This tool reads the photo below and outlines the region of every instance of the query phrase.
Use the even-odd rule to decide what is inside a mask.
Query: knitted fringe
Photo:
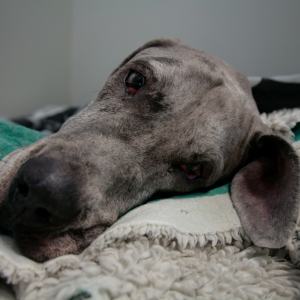
[[[261,114],[261,118],[264,124],[268,126],[275,134],[281,134],[287,141],[292,142],[294,137],[294,133],[290,130],[295,127],[296,123],[300,122],[300,109],[296,108],[297,109],[284,109],[279,111],[275,111],[267,115],[266,113]]]

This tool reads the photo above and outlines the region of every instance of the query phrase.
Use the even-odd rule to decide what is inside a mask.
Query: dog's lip
[[[28,235],[14,233],[14,238],[22,253],[29,258],[35,261],[40,262],[44,262],[50,259],[63,255],[76,252],[76,245],[70,235],[65,232],[59,235],[52,236],[35,233]]]
[[[16,242],[22,253],[31,259],[38,262],[44,262],[62,255],[73,254],[78,254],[91,244],[91,242],[107,228],[97,225],[89,228],[79,229],[71,229],[60,231],[33,230],[32,228],[24,227],[20,230],[20,226],[14,226],[13,235]]]

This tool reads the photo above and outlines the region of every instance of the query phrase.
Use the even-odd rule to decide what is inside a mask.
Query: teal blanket
[[[0,120],[0,160],[2,159],[11,152],[19,148],[21,148],[33,143],[47,135],[34,130],[29,129],[25,127],[8,122]]]

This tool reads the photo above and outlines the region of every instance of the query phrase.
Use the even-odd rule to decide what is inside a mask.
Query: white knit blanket
[[[22,256],[10,237],[0,236],[0,275],[12,288],[0,281],[0,299],[49,299],[70,300],[93,299],[256,299],[300,299],[300,221],[293,237],[289,241],[286,248],[274,251],[253,246],[243,231],[240,221],[229,197],[228,185],[204,194],[195,194],[150,202],[131,211],[100,236],[80,255],[65,255],[42,264],[36,263]],[[283,133],[287,139],[291,140],[293,135],[290,129],[300,120],[300,109],[278,111],[268,116],[262,115],[262,120],[275,131]],[[300,154],[300,141],[293,144]],[[291,261],[285,261],[288,256]]]

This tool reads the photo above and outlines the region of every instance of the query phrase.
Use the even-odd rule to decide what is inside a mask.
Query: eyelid
[[[127,67],[129,70],[127,74],[127,75],[131,72],[136,72],[142,75],[146,78],[153,75],[152,65],[147,61],[145,60],[139,59],[134,61],[133,61],[128,64]]]
[[[130,73],[131,73],[134,71],[130,69],[126,74],[124,78],[124,84],[126,85],[127,78],[129,77]]]

